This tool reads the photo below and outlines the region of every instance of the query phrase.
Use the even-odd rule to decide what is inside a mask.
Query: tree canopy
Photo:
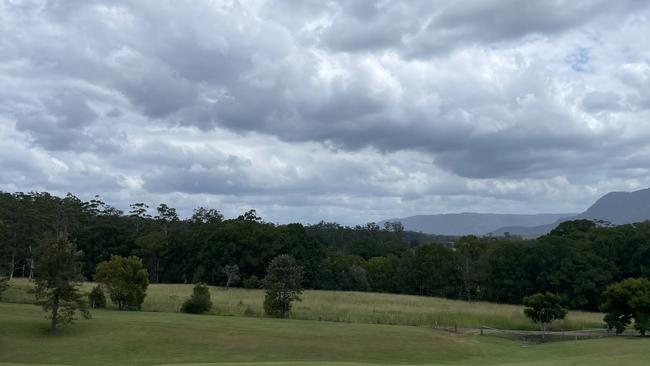
[[[277,257],[272,260],[268,267],[266,276],[264,279],[264,284],[266,291],[264,306],[265,311],[268,315],[280,318],[284,318],[290,313],[293,301],[300,301],[303,288],[303,268],[297,264],[294,258],[289,255],[285,254]]]
[[[604,302],[600,309],[607,314],[604,319],[609,329],[614,329],[620,335],[634,320],[634,328],[644,336],[650,329],[650,280],[643,278],[630,278],[623,281],[608,286],[604,293]]]
[[[141,258],[133,257],[112,256],[109,261],[103,262],[98,265],[95,280],[107,288],[111,301],[117,305],[119,310],[140,310],[142,304],[146,295],[146,290],[149,284],[147,271],[144,269]]]
[[[561,298],[554,294],[546,292],[548,293],[538,293],[524,298],[523,303],[525,307],[524,312],[525,315],[534,322],[539,325],[540,329],[544,334],[547,330],[547,327],[554,321],[564,319],[568,311],[561,306]]]

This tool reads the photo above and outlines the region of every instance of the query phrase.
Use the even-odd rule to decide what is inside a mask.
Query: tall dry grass
[[[291,318],[300,319],[358,323],[397,324],[401,325],[426,326],[491,327],[505,329],[535,329],[535,325],[525,318],[522,306],[479,302],[469,302],[429,297],[361,292],[323,291],[308,290],[303,293],[303,301],[295,303]],[[234,316],[264,317],[263,306],[264,291],[235,288],[210,287],[213,304],[212,313],[217,315]],[[184,300],[191,295],[193,285],[183,284],[157,284],[149,286],[143,307],[143,311],[178,312]],[[565,320],[555,322],[551,328],[558,330],[591,329],[602,327],[602,314],[598,313],[571,311]],[[28,292],[32,285],[28,280],[16,279],[11,283],[12,287],[5,293],[4,301],[26,303],[34,302],[33,296]],[[89,292],[95,283],[83,283],[82,291]]]

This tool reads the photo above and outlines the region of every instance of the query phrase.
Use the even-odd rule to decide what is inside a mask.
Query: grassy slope
[[[486,326],[505,329],[535,329],[534,325],[524,317],[521,306],[486,303],[472,303],[429,297],[357,292],[315,291],[305,291],[302,302],[296,303],[293,313],[293,318],[309,320],[325,320],[341,322],[430,326],[434,324],[445,325],[457,325],[463,327],[475,327]],[[211,287],[212,299],[215,305],[214,313],[219,315],[263,317],[262,303],[264,294],[262,290],[230,289]],[[171,284],[149,286],[143,309],[147,311],[176,312],[184,300],[191,294],[192,285]],[[554,323],[554,329],[571,329],[602,328],[602,313],[570,312],[566,320]],[[26,280],[15,280],[5,295],[5,301],[18,302],[30,302],[34,300],[26,291],[31,285]],[[93,284],[87,282],[84,286],[84,291],[90,291]]]
[[[47,322],[38,306],[0,303],[0,365],[34,365],[38,364],[61,365],[145,365],[235,362],[240,366],[244,363],[273,362],[315,366],[343,362],[356,366],[366,363],[443,365],[558,365],[647,365],[650,339],[611,338],[598,340],[553,343],[531,347],[524,347],[513,341],[485,336],[455,336],[421,327],[393,326],[365,324],[207,316],[170,313],[95,311],[93,320],[80,320],[74,326],[65,328],[56,336],[46,335]]]

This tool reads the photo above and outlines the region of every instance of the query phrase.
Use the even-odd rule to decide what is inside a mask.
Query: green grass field
[[[427,297],[359,292],[305,291],[302,302],[296,303],[292,316],[295,319],[377,324],[408,325],[430,327],[435,324],[444,326],[475,327],[485,326],[504,329],[537,329],[525,316],[521,306],[477,302],[469,302]],[[211,287],[212,300],[214,304],[213,314],[220,315],[263,317],[263,290],[229,289]],[[172,284],[150,285],[143,307],[144,311],[169,312],[177,312],[183,301],[192,293],[192,285]],[[602,313],[570,312],[566,319],[553,324],[552,329],[562,330],[602,328]],[[28,281],[19,279],[12,282],[12,286],[5,294],[4,299],[9,302],[28,303],[33,302],[33,296],[27,292],[31,285]],[[82,290],[89,291],[94,284],[86,282]]]
[[[650,339],[634,338],[609,338],[594,340],[557,342],[534,346],[523,346],[515,341],[489,336],[470,336],[454,335],[422,327],[327,322],[199,315],[156,312],[122,312],[107,310],[93,312],[93,320],[78,320],[75,325],[63,328],[58,335],[50,335],[47,331],[48,323],[41,309],[33,305],[0,303],[0,365],[196,365],[267,365],[354,366],[375,364],[462,365],[523,365],[543,366],[584,365],[598,366],[611,365],[648,365],[649,359]]]

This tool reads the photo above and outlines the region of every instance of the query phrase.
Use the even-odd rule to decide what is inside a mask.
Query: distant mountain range
[[[426,215],[421,215],[385,220],[379,223],[400,221],[406,230],[419,231],[430,234],[451,235],[503,235],[507,232],[512,235],[520,235],[524,237],[535,237],[548,233],[560,223],[564,221],[579,219],[590,219],[603,220],[617,225],[650,220],[650,188],[632,192],[612,192],[603,196],[584,212],[579,214],[535,214],[529,215],[507,214],[469,213]]]

